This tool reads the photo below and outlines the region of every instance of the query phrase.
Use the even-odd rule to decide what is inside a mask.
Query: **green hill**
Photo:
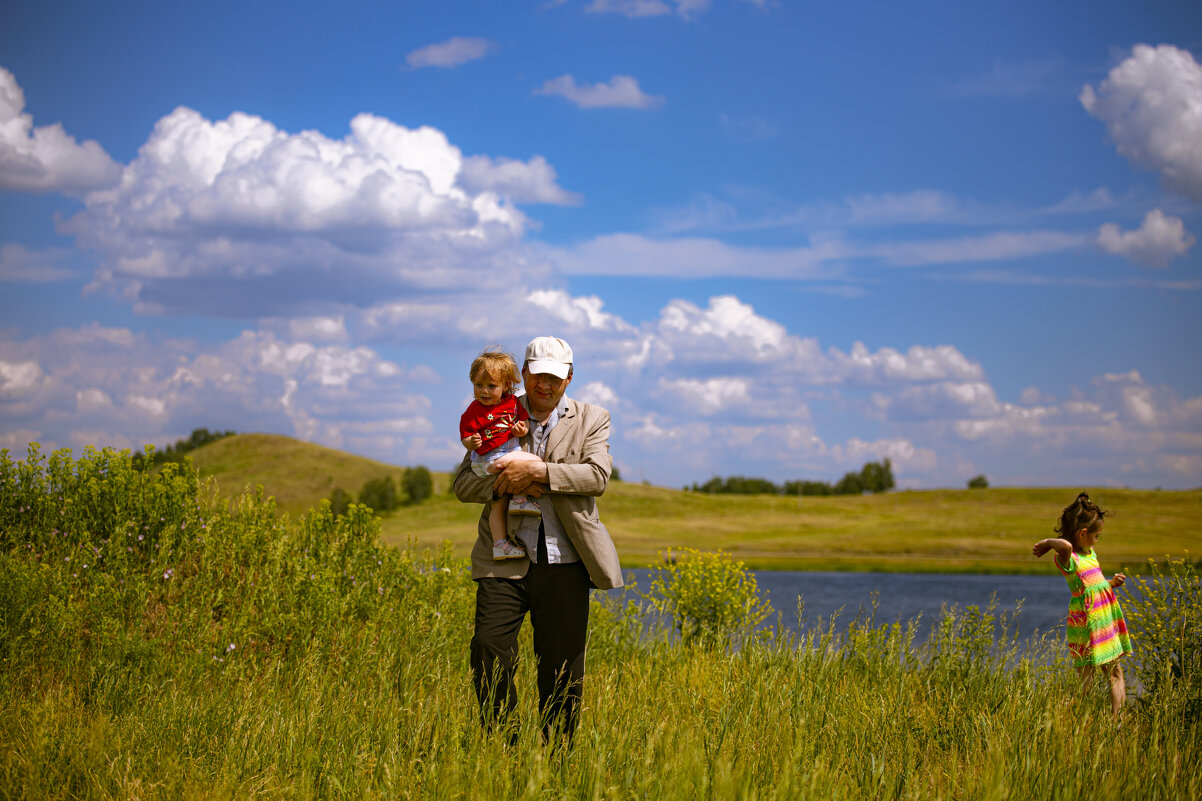
[[[1011,488],[905,491],[863,496],[803,497],[712,495],[613,481],[600,502],[602,515],[626,566],[650,565],[659,560],[661,552],[688,547],[729,552],[756,568],[928,572],[1048,572],[1052,565],[1029,555],[1032,542],[1051,534],[1059,511],[1081,488]],[[238,435],[196,450],[192,460],[203,476],[213,476],[222,492],[234,495],[257,484],[276,497],[281,509],[295,515],[326,497],[336,485],[355,495],[366,480],[390,474],[398,481],[404,469],[280,436]],[[1157,491],[1087,488],[1103,507],[1113,512],[1098,547],[1107,572],[1167,555],[1202,555],[1202,491]],[[458,555],[469,553],[480,507],[459,502],[447,492],[448,475],[435,473],[435,496],[419,505],[399,509],[381,521],[384,541],[432,548],[449,539]]]
[[[399,487],[405,468],[380,462],[284,436],[264,434],[241,434],[227,437],[197,449],[190,454],[195,467],[203,478],[213,477],[222,495],[232,498],[261,484],[266,494],[274,496],[281,511],[296,517],[328,496],[336,486],[341,488],[356,499],[365,481],[390,475]],[[436,489],[446,489],[446,473],[434,474]]]

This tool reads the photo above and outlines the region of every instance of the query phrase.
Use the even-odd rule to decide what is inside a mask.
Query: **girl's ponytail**
[[[1064,509],[1054,530],[1067,539],[1075,543],[1075,536],[1077,531],[1083,528],[1094,531],[1100,528],[1107,512],[1090,499],[1089,494],[1083,491],[1079,493],[1074,502]]]

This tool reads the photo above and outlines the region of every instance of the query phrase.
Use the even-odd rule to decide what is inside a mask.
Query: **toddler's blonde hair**
[[[482,374],[497,381],[505,387],[505,394],[511,394],[521,380],[514,358],[502,349],[491,345],[479,354],[473,361],[469,373],[469,377],[474,383],[478,376]]]

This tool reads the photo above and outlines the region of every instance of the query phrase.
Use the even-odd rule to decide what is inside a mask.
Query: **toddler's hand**
[[[1045,541],[1039,541],[1032,548],[1032,552],[1035,556],[1040,557],[1049,551],[1051,547],[1050,544]]]
[[[512,425],[510,429],[513,434],[519,437],[525,436],[529,430],[527,423],[519,420]]]
[[[473,434],[472,436],[462,439],[461,443],[467,450],[476,450],[483,444],[483,440],[480,434]]]
[[[1112,588],[1116,589],[1120,587],[1125,583],[1126,579],[1126,574],[1118,573],[1111,579],[1110,583]]]

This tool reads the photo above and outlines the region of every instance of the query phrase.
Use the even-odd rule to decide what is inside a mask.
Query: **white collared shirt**
[[[517,535],[532,562],[537,562],[537,551],[540,518],[544,529],[549,564],[565,564],[579,561],[579,555],[571,543],[547,495],[539,499],[542,517],[522,516]],[[541,424],[532,417],[528,422],[531,428],[531,452],[545,460],[547,440],[551,431],[569,408],[566,393],[548,416]]]

